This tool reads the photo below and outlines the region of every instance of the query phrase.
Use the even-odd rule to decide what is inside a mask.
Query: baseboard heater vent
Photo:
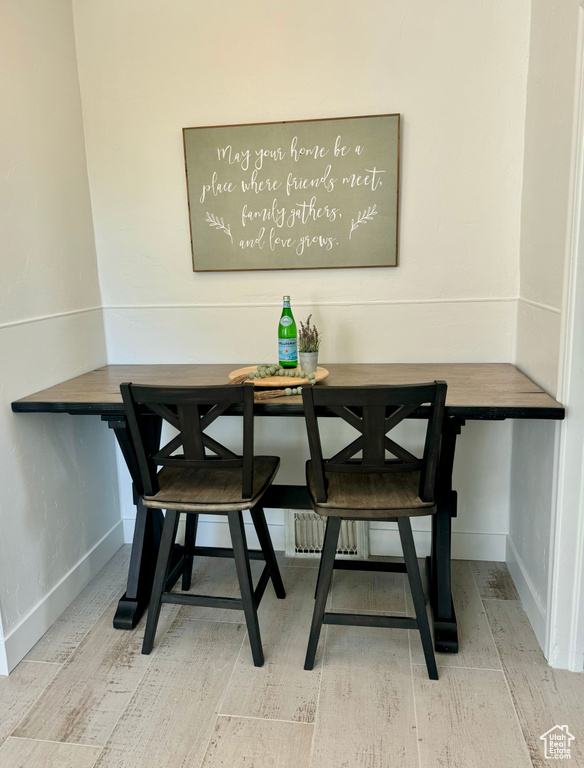
[[[321,555],[324,536],[326,519],[312,512],[306,512],[290,510],[286,513],[285,520],[286,548],[286,555],[291,556]],[[368,526],[367,521],[355,521],[347,520],[342,523],[340,533],[337,554],[342,555],[364,558],[369,556]]]

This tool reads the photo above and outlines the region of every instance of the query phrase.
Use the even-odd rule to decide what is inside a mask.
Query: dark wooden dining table
[[[508,419],[563,419],[566,413],[561,405],[513,365],[504,363],[425,363],[421,364],[323,364],[330,376],[316,386],[346,386],[400,384],[445,380],[448,385],[445,422],[442,432],[437,510],[432,519],[431,552],[426,562],[436,650],[453,653],[458,652],[458,631],[451,591],[451,521],[457,514],[457,494],[452,482],[457,437],[468,420],[493,421]],[[227,384],[230,372],[242,366],[235,364],[153,364],[149,365],[107,365],[13,402],[13,412],[36,412],[99,416],[114,432],[132,478],[137,512],[126,591],[119,602],[114,621],[115,628],[130,629],[134,627],[148,604],[163,518],[161,510],[146,509],[141,502],[142,490],[140,476],[120,394],[120,383],[127,382],[180,386]],[[311,509],[304,485],[280,485],[274,484],[264,499],[266,508]],[[259,417],[303,417],[301,396],[291,396],[256,402],[254,410]],[[152,414],[149,438],[154,450],[160,439],[161,419]],[[201,555],[226,556],[229,550],[198,546],[196,552]]]

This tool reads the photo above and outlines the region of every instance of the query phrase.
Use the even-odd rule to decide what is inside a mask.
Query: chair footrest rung
[[[243,610],[243,600],[236,598],[217,597],[184,593],[163,593],[161,597],[161,602],[174,604],[194,606],[199,606],[215,608],[224,608],[238,610]]]
[[[416,619],[410,617],[400,616],[388,616],[361,614],[339,613],[333,613],[325,612],[323,619],[324,624],[359,626],[386,628],[394,628],[417,629],[418,627]]]
[[[406,573],[406,565],[402,562],[390,562],[370,560],[350,559],[335,559],[334,564],[334,569],[351,570],[393,572]]]
[[[230,548],[197,546],[192,550],[192,554],[199,556],[226,558],[233,559],[234,557],[233,550]],[[265,556],[261,550],[248,550],[248,555],[250,560],[265,560]]]

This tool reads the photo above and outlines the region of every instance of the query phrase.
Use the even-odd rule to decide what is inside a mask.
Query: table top
[[[323,364],[329,371],[329,377],[317,386],[345,386],[399,384],[445,380],[448,385],[446,407],[448,415],[471,419],[492,420],[513,418],[563,419],[565,414],[563,406],[555,400],[513,365],[492,363],[364,364]],[[14,412],[57,412],[75,414],[120,415],[124,411],[119,387],[122,382],[178,386],[227,384],[230,371],[242,366],[235,364],[180,364],[176,365],[155,364],[151,365],[107,365],[11,403]],[[256,410],[259,415],[302,415],[302,401],[299,395],[256,403]]]

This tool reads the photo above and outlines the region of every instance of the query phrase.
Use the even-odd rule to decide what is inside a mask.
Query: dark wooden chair
[[[312,670],[322,623],[393,628],[417,628],[420,633],[429,676],[436,680],[438,676],[419,569],[409,517],[431,515],[436,511],[436,483],[440,443],[447,386],[445,382],[402,386],[342,387],[305,388],[302,393],[311,458],[306,465],[307,486],[314,511],[327,519],[315,599],[315,605],[304,669]],[[324,612],[334,568],[407,572],[417,618]],[[335,558],[342,519],[359,520],[379,520],[397,522],[404,556],[404,563],[341,560]],[[316,408],[341,417],[359,432],[360,436],[329,459],[323,459]],[[428,419],[423,455],[420,459],[386,435],[403,420],[417,411]]]
[[[253,415],[253,385],[229,386],[165,387],[124,383],[121,390],[144,488],[143,502],[146,507],[166,510],[142,650],[146,655],[152,650],[162,602],[244,610],[255,667],[264,662],[257,610],[270,578],[278,598],[285,598],[285,592],[261,503],[262,497],[275,477],[280,461],[277,456],[254,456]],[[234,558],[242,599],[214,597],[173,592],[172,588],[182,574],[182,590],[190,590],[193,556],[199,552]],[[200,513],[227,515],[233,550],[198,549],[195,545],[198,517]],[[243,452],[239,456],[207,434],[208,427],[231,406],[243,406]],[[153,455],[147,450],[147,426],[148,412],[158,415],[178,430],[179,434]],[[262,551],[248,551],[242,512],[249,508]],[[175,541],[181,512],[187,513],[184,550],[177,564]],[[250,557],[265,560],[265,566],[254,590],[250,568]]]

